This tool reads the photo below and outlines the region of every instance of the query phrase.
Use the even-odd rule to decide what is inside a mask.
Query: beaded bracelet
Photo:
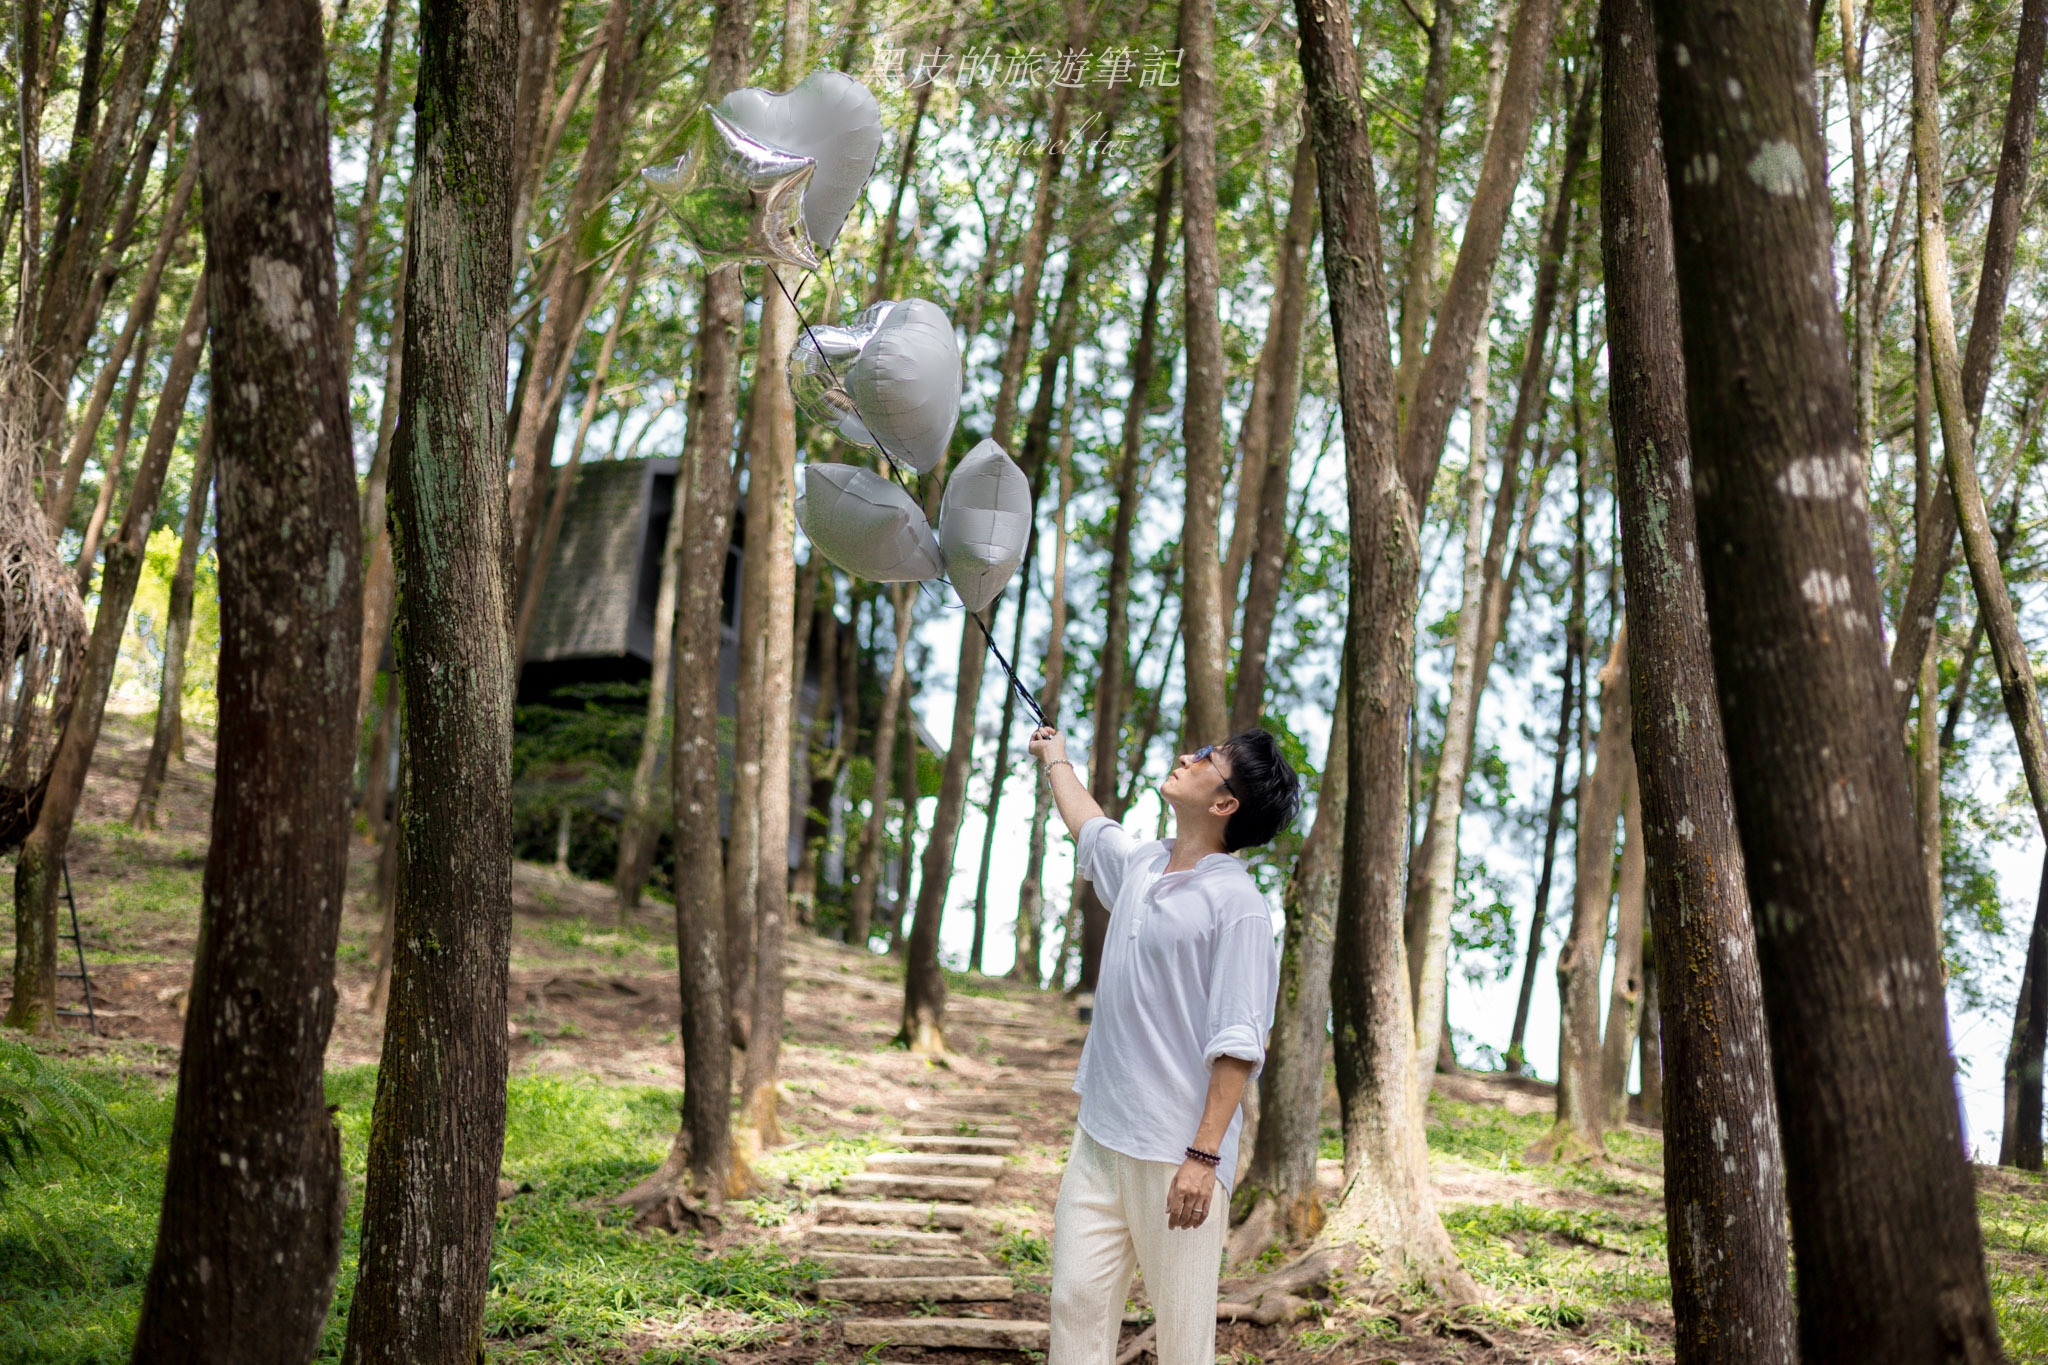
[[[1186,1157],[1199,1162],[1213,1168],[1219,1167],[1221,1158],[1220,1154],[1204,1151],[1189,1145],[1185,1150]]]
[[[1050,781],[1050,772],[1052,768],[1063,765],[1073,769],[1074,765],[1070,760],[1063,758],[1049,762],[1044,765],[1044,771],[1047,776],[1048,781]]]

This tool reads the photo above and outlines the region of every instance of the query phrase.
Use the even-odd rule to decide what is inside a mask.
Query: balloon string
[[[987,626],[981,619],[978,613],[970,611],[968,615],[981,628],[987,647],[1005,673],[1012,689],[1036,721],[1038,727],[1045,727],[1047,722],[1039,705],[1031,693],[1023,684],[997,644]]]

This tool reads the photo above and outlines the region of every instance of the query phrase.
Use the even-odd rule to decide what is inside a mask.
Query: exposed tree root
[[[1590,1141],[1565,1121],[1558,1121],[1553,1128],[1528,1149],[1523,1159],[1527,1164],[1559,1164],[1589,1161],[1606,1161],[1609,1155],[1597,1137]]]

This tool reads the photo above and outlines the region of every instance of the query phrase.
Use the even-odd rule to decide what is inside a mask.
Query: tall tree
[[[898,722],[906,692],[908,648],[916,597],[914,585],[892,585],[890,592],[895,645],[873,741],[870,812],[861,850],[857,878],[850,897],[848,943],[864,950],[868,946],[882,871],[888,805],[895,768]],[[904,801],[915,801],[915,791],[905,791]]]
[[[346,1195],[338,1129],[327,1107],[322,1075],[335,1006],[334,957],[346,884],[360,619],[360,540],[347,402],[348,357],[339,343],[321,9],[314,3],[209,0],[194,6],[195,96],[209,266],[212,416],[221,468],[219,738],[213,823],[159,1230],[133,1352],[137,1362],[309,1360],[318,1346],[338,1266]],[[149,520],[146,515],[122,539],[139,556]],[[191,500],[203,508],[206,486],[196,469]]]
[[[512,123],[519,18],[516,0],[428,0],[421,14],[416,128],[415,221],[408,243],[404,384],[393,461],[392,526],[402,613],[401,671],[406,696],[390,993],[369,1151],[360,1265],[342,1357],[351,1364],[468,1365],[479,1353],[505,1118],[506,1037],[504,1025],[511,905],[512,582],[504,464],[504,410],[513,200]]]
[[[1531,1151],[1532,1159],[1571,1160],[1605,1150],[1602,1135],[1606,1122],[1601,1045],[1600,979],[1614,892],[1615,831],[1634,766],[1626,629],[1618,633],[1606,664],[1600,670],[1600,723],[1593,767],[1581,778],[1576,841],[1573,912],[1568,937],[1556,965],[1560,1000],[1558,1073],[1555,1126]]]
[[[1182,56],[1179,121],[1179,152],[1182,169],[1183,323],[1186,355],[1182,416],[1184,518],[1182,538],[1185,708],[1181,726],[1190,744],[1219,743],[1227,738],[1226,668],[1231,624],[1219,562],[1219,518],[1225,474],[1221,430],[1226,370],[1220,309],[1221,267],[1218,249],[1216,0],[1179,0],[1179,44]]]
[[[1601,1036],[1601,1089],[1604,1127],[1619,1127],[1627,1120],[1628,1076],[1634,1057],[1643,998],[1643,951],[1645,932],[1646,863],[1640,811],[1640,766],[1632,752],[1622,816],[1623,842],[1616,892],[1613,962],[1608,1006]]]
[[[196,451],[178,556],[170,588],[165,633],[163,672],[151,746],[129,823],[136,828],[154,827],[161,788],[173,753],[181,753],[183,690],[188,656],[198,555],[208,505],[212,499],[214,426],[210,407]]]
[[[909,938],[900,1041],[919,1053],[944,1052],[945,979],[937,961],[937,948],[976,735],[975,721],[986,654],[981,631],[963,625],[956,675],[954,713],[932,828],[927,838],[921,879]],[[1064,166],[1072,86],[1056,86],[1052,93],[1052,115],[1037,178],[1033,216],[1027,231],[1011,311],[1011,328],[998,366],[998,386],[990,428],[993,439],[1007,447],[1014,437],[1022,378],[1036,323],[1040,292]],[[1065,53],[1083,52],[1093,29],[1094,13],[1084,5],[1067,0]]]
[[[1140,502],[1140,479],[1145,420],[1151,410],[1159,339],[1159,317],[1171,248],[1175,169],[1178,159],[1173,120],[1162,117],[1163,151],[1153,195],[1152,235],[1138,329],[1129,357],[1130,387],[1125,404],[1116,459],[1116,499],[1103,611],[1105,625],[1094,698],[1089,791],[1104,811],[1120,819],[1123,809],[1118,786],[1123,723],[1132,694],[1129,611],[1133,559],[1132,537]],[[1110,914],[1090,882],[1077,873],[1074,896],[1081,920],[1079,990],[1093,990]]]
[[[1981,419],[1999,339],[2023,217],[2044,66],[2048,66],[2048,0],[2024,0],[2017,32],[2011,81],[1991,204],[1987,217],[1971,324],[1960,363],[1961,405],[1973,432]],[[1891,704],[1897,728],[1902,728],[1917,690],[1917,679],[1939,601],[1949,580],[1958,521],[1954,496],[1937,496],[1931,504],[1929,522],[1916,545],[1911,575],[1897,620],[1891,655]],[[1901,194],[1901,210],[1911,201]]]
[[[1477,1294],[1435,1210],[1410,1059],[1413,1031],[1402,931],[1403,821],[1388,816],[1406,807],[1407,720],[1412,687],[1419,508],[1403,478],[1397,432],[1375,173],[1349,11],[1312,0],[1296,0],[1303,82],[1318,168],[1326,278],[1343,413],[1350,520],[1350,595],[1346,635],[1347,791],[1332,981],[1338,1085],[1344,1125],[1346,1189],[1323,1233],[1333,1244],[1374,1256],[1384,1275],[1418,1279],[1454,1300]]]
[[[1937,943],[1925,902],[1906,768],[1881,653],[1880,608],[1854,438],[1854,395],[1834,304],[1831,237],[1810,39],[1801,12],[1751,0],[1709,12],[1674,0],[1655,0],[1661,116],[1675,244],[1701,564],[1734,802],[1754,914],[1781,1119],[1791,1232],[1798,1249],[1799,1354],[1805,1362],[1990,1361],[2000,1356],[1953,1089]]]
[[[14,992],[5,1025],[43,1032],[53,1029],[55,1016],[57,904],[69,840],[102,724],[121,642],[142,569],[148,535],[206,336],[209,275],[201,272],[173,351],[144,451],[117,534],[106,546],[97,612],[81,670],[70,692],[70,708],[48,768],[48,783],[39,812],[17,858],[15,882],[15,937]]]

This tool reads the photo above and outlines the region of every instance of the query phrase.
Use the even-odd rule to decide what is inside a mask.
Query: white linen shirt
[[[1084,824],[1078,839],[1078,865],[1112,913],[1096,986],[1092,1021],[1072,1088],[1081,1096],[1079,1124],[1098,1144],[1136,1159],[1181,1164],[1202,1118],[1212,1064],[1221,1056],[1240,1058],[1262,1067],[1277,994],[1278,964],[1269,905],[1241,861],[1227,854],[1206,855],[1190,870],[1166,874],[1173,840],[1140,841],[1120,824],[1100,815]],[[1242,1110],[1234,1113],[1219,1150],[1218,1176],[1227,1189],[1235,1177]]]

